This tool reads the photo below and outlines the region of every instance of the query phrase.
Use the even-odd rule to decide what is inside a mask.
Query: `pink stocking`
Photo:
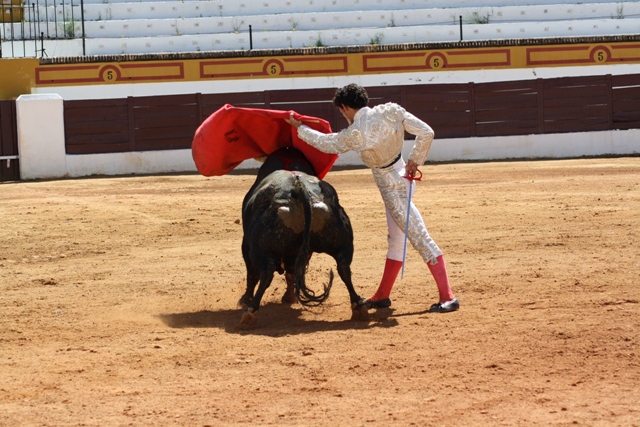
[[[390,294],[398,274],[401,269],[402,265],[402,261],[392,260],[394,259],[387,258],[383,275],[381,282],[375,294],[369,299],[373,301],[377,301],[382,300],[388,298]]]
[[[432,264],[429,262],[427,262],[428,267],[432,274],[436,282],[438,288],[440,301],[439,302],[443,303],[451,300],[455,298],[455,297],[451,289],[447,273],[444,259],[442,255],[441,255],[436,258],[438,264]]]

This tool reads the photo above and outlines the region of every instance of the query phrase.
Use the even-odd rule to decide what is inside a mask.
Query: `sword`
[[[402,267],[401,280],[404,276],[404,272],[406,257],[407,249],[408,233],[410,217],[412,196],[412,187],[413,181],[421,181],[422,176],[422,172],[418,169],[415,171],[420,174],[414,177],[407,175],[405,175],[402,177],[410,181],[409,187],[408,200],[407,216],[406,221],[404,241],[404,245],[402,263]]]

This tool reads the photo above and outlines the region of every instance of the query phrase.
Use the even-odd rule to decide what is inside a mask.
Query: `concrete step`
[[[129,4],[133,5],[167,3],[176,4],[194,4],[209,5],[215,8],[218,16],[239,16],[284,13],[303,13],[337,11],[395,10],[403,10],[437,8],[452,8],[469,7],[478,8],[510,6],[545,5],[568,5],[581,3],[574,0],[525,0],[521,1],[509,0],[457,0],[453,2],[449,0],[184,0],[167,2],[167,0],[146,0],[142,1],[120,0],[83,0],[84,5],[99,4],[111,5],[124,4]],[[599,3],[620,3],[615,0],[600,0]],[[73,0],[74,4],[80,4],[80,0]]]
[[[340,46],[380,44],[422,43],[456,41],[460,40],[459,28],[453,25],[441,26],[426,26],[396,27],[387,28],[335,29],[320,31],[281,31],[252,34],[252,49],[300,48],[319,46]],[[463,28],[463,40],[484,40],[587,36],[636,34],[640,19],[606,19],[585,21],[555,21],[551,23],[521,23],[468,25]],[[247,50],[251,49],[249,32],[236,34],[190,35],[130,38],[104,38],[86,39],[87,55],[209,51],[232,50]]]
[[[457,26],[461,16],[464,26],[473,24],[542,23],[570,20],[597,20],[618,18],[622,21],[640,16],[640,2],[599,3],[547,6],[507,6],[488,9],[474,9],[458,8],[454,9],[382,10],[350,12],[289,13],[230,17],[181,15],[183,3],[144,3],[145,7],[163,6],[146,12],[148,16],[141,18],[143,11],[139,10],[126,19],[119,15],[121,19],[103,19],[98,5],[85,11],[85,37],[90,38],[118,38],[170,36],[205,34],[237,34],[249,31],[250,24],[254,34],[279,31],[324,31],[334,29],[378,28],[382,31],[388,28],[407,28],[419,26]],[[57,38],[71,35],[82,36],[81,22],[75,18],[65,22],[62,9],[58,9],[58,14],[46,14],[50,22],[40,22],[36,25],[13,24],[13,33],[9,24],[5,24],[4,34],[13,34],[16,39],[29,38],[44,32],[45,37]]]

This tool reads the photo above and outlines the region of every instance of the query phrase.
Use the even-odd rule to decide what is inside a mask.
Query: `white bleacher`
[[[215,10],[215,16],[257,16],[269,14],[305,12],[310,13],[333,11],[395,10],[408,10],[450,8],[476,8],[510,6],[569,5],[582,4],[573,0],[526,0],[519,2],[512,0],[243,0],[182,0],[170,2],[166,0],[141,0],[137,1],[125,0],[84,0],[85,6],[92,4],[114,5],[123,3],[133,5],[142,3],[151,5],[161,3],[169,3],[173,5],[195,3],[206,3]],[[596,3],[621,3],[617,0],[601,0]]]
[[[451,26],[433,26],[351,29],[330,29],[319,31],[279,31],[263,33],[252,33],[252,45],[254,49],[292,48],[320,46],[340,46],[378,44],[418,43],[455,41],[459,40],[459,28]],[[94,39],[90,54],[101,55],[107,54],[132,53],[186,52],[220,50],[248,50],[250,46],[249,33],[239,34],[227,34],[180,36],[138,37],[115,39]],[[540,25],[525,26],[517,24],[495,24],[477,25],[465,27],[463,36],[465,40],[488,40],[567,36],[589,36],[607,34],[631,34],[637,27],[638,23],[627,22],[623,24],[609,20],[597,21],[565,21],[555,22],[554,26]]]
[[[600,1],[592,3],[579,3],[557,0],[526,0],[523,5],[514,5],[514,0],[466,0],[454,2],[443,0],[204,0],[122,2],[115,0],[84,0],[86,55],[97,55],[263,49],[296,48],[319,46],[337,46],[459,41],[460,37],[459,18],[463,19],[463,40],[483,40],[640,34],[640,1]],[[56,12],[48,11],[49,23],[41,22],[37,31],[50,32],[61,31],[60,22],[67,12],[58,7]],[[80,23],[75,21],[75,33],[81,34]]]
[[[182,34],[213,34],[243,32],[248,32],[248,25],[252,25],[254,31],[323,31],[328,29],[414,27],[437,25],[458,25],[460,15],[465,24],[485,18],[490,22],[502,23],[569,20],[601,18],[612,18],[611,13],[616,11],[610,3],[571,5],[551,8],[536,6],[506,6],[497,8],[475,9],[459,9],[380,10],[286,13],[242,16],[208,17],[200,16],[194,7],[190,16],[186,10],[168,13],[166,9],[150,10],[146,18],[136,18],[114,13],[111,20],[100,19],[101,11],[86,9],[85,16],[85,31],[95,37],[99,37],[103,34],[119,34],[126,37],[137,37]],[[640,2],[633,2],[628,8],[640,16]],[[126,4],[127,8],[131,9],[130,4]],[[179,9],[176,5],[171,9]]]

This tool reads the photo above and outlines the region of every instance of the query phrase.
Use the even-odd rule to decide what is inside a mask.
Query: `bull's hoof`
[[[283,304],[287,304],[291,305],[297,302],[297,299],[295,291],[295,274],[288,272],[285,274],[286,286],[287,284],[285,291],[281,300]]]
[[[257,321],[257,315],[258,313],[251,308],[249,308],[244,312],[240,322],[239,327],[242,329],[250,329],[254,327]]]
[[[368,310],[365,299],[361,298],[357,303],[352,303],[352,315],[351,320],[365,321],[369,319],[369,315]]]
[[[251,302],[252,300],[252,298],[248,296],[244,295],[239,299],[238,304],[238,306],[246,310]]]
[[[296,299],[295,293],[292,293],[286,292],[283,296],[281,300],[282,303],[291,305],[296,303],[297,301],[297,297]]]

